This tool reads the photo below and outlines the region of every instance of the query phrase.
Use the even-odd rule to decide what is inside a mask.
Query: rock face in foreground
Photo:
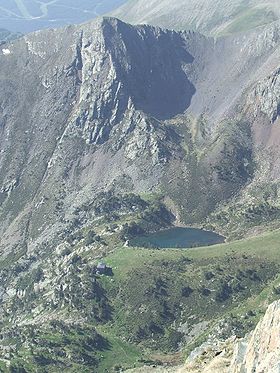
[[[235,337],[228,340],[214,345],[209,345],[196,349],[190,356],[186,365],[177,369],[173,368],[155,367],[156,368],[146,367],[127,371],[133,373],[167,373],[171,372],[182,373],[280,373],[280,301],[276,301],[269,306],[263,318],[258,324],[254,331],[246,338],[237,341]]]
[[[280,369],[280,301],[276,301],[268,307],[264,317],[258,324],[252,334],[245,338],[238,341],[231,339],[219,345],[204,348],[198,353],[192,353],[186,366],[178,370],[178,373],[269,373],[279,373]]]
[[[259,323],[247,343],[243,341],[238,342],[234,352],[233,359],[228,372],[235,373],[243,372],[246,373],[260,373],[264,372],[277,373],[280,371],[280,300],[270,305],[263,319]]]

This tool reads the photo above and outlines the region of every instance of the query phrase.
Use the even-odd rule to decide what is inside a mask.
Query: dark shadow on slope
[[[108,48],[114,57],[114,62],[129,94],[132,98],[136,108],[159,119],[169,119],[178,114],[182,113],[189,107],[192,97],[195,92],[195,88],[188,78],[184,70],[184,66],[192,63],[194,59],[192,55],[187,52],[184,40],[179,33],[148,26],[133,27],[117,20],[109,19],[104,21],[104,33]]]

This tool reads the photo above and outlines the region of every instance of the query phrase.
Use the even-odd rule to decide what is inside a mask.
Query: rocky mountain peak
[[[0,166],[2,170],[3,210],[8,209],[11,221],[25,208],[23,230],[27,219],[29,228],[33,231],[32,216],[37,214],[45,216],[44,226],[55,219],[49,211],[55,207],[50,200],[55,196],[49,196],[50,185],[60,185],[70,198],[68,203],[73,204],[71,193],[76,193],[75,189],[87,188],[86,196],[99,188],[108,187],[126,174],[140,190],[155,186],[162,171],[162,164],[166,163],[170,147],[178,147],[178,135],[159,122],[184,112],[189,105],[195,90],[187,75],[194,58],[188,51],[187,44],[183,34],[148,26],[133,27],[113,18],[102,18],[80,26],[71,26],[61,29],[35,32],[7,45],[10,54],[0,55],[1,69],[1,114],[3,150],[0,156]],[[139,176],[139,165],[152,160],[152,165],[158,165],[158,172],[150,168],[145,178]],[[79,182],[72,179],[76,173],[75,169],[79,169]],[[9,163],[12,148],[17,155]],[[37,206],[35,210],[29,211],[34,202]],[[9,208],[9,199],[14,207]],[[29,187],[23,194],[28,182]],[[25,235],[19,234],[24,241]],[[21,219],[15,226],[21,225]],[[34,156],[39,149],[39,156]],[[48,204],[39,202],[47,200]]]
[[[19,371],[32,362],[34,369],[47,364],[52,372],[64,368],[90,371],[97,364],[99,372],[103,372],[107,363],[128,348],[132,354],[128,367],[141,365],[144,359],[135,358],[143,347],[152,351],[177,351],[182,342],[191,347],[208,334],[206,343],[193,352],[183,372],[231,372],[276,369],[279,333],[279,302],[272,306],[253,334],[242,340],[232,336],[244,337],[258,322],[264,299],[255,311],[251,307],[256,295],[267,291],[267,299],[275,299],[280,289],[274,286],[279,269],[278,250],[279,233],[271,241],[264,238],[239,242],[217,247],[188,250],[155,250],[132,248],[135,236],[170,228],[174,221],[219,231],[230,239],[243,236],[263,224],[279,226],[280,169],[279,164],[279,59],[280,23],[276,22],[248,31],[214,39],[193,31],[179,32],[146,25],[133,26],[108,16],[82,25],[33,33],[5,44],[0,53],[0,270],[0,311],[3,329],[0,365]],[[98,262],[109,266],[105,277],[98,270]],[[68,335],[75,335],[70,351]],[[123,371],[124,367],[115,364],[113,371]],[[83,327],[84,339],[80,339],[79,324]],[[267,241],[274,254],[264,250]],[[201,245],[195,238],[191,246]],[[54,352],[55,360],[47,358]]]
[[[187,75],[184,70],[184,65],[192,63],[193,57],[186,51],[183,38],[178,34],[152,27],[146,26],[133,27],[113,18],[104,18],[98,21],[100,28],[92,32],[92,27],[87,27],[83,30],[81,56],[83,64],[81,95],[83,101],[88,96],[94,97],[94,90],[98,91],[100,96],[92,107],[95,112],[91,119],[97,121],[105,116],[110,117],[111,123],[106,126],[107,130],[103,127],[105,132],[123,117],[127,107],[133,104],[134,108],[159,119],[166,119],[185,111],[189,105],[195,89],[188,79]],[[96,129],[90,141],[98,143]],[[105,101],[107,106],[102,110]],[[108,115],[109,110],[114,115]],[[95,104],[99,108],[95,111]]]
[[[58,183],[66,195],[63,211],[69,209],[75,197],[75,205],[82,203],[98,190],[116,185],[143,192],[154,190],[164,184],[167,194],[178,195],[185,192],[189,221],[193,220],[192,211],[198,205],[187,203],[198,193],[193,191],[190,173],[195,172],[202,195],[200,218],[222,199],[233,195],[251,176],[252,143],[246,126],[240,128],[240,138],[236,141],[230,140],[234,145],[233,153],[238,167],[225,173],[238,174],[233,184],[216,163],[222,161],[230,168],[224,155],[221,123],[236,114],[236,106],[253,84],[277,70],[278,34],[278,25],[271,25],[257,33],[253,31],[249,34],[215,40],[194,32],[177,32],[147,25],[131,26],[108,16],[79,26],[70,26],[62,29],[41,31],[30,34],[5,46],[5,52],[0,55],[1,70],[0,109],[1,136],[3,147],[0,157],[0,182],[2,193],[2,219],[8,216],[11,221],[25,210],[23,215],[28,222],[29,229],[37,236],[42,228],[31,223],[33,215],[44,216],[44,229],[60,215],[51,213],[55,206],[54,197],[50,191]],[[209,153],[204,149],[205,157],[197,159],[196,146],[209,146]],[[177,183],[174,175],[182,166],[184,170],[182,184]],[[272,117],[278,111],[273,98]],[[209,185],[215,190],[208,199]],[[24,230],[25,223],[21,226],[27,237],[31,233]],[[201,167],[201,174],[194,171],[196,167]],[[33,203],[38,207],[31,213]],[[220,186],[220,177],[225,185]]]

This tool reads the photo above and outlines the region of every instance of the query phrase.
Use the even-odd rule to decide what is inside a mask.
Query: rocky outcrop
[[[243,341],[238,342],[235,348],[232,361],[228,372],[237,373],[260,373],[264,372],[277,373],[280,371],[280,301],[277,301],[269,306],[263,319],[259,323],[250,337]]]
[[[50,235],[50,225],[55,229],[61,229],[57,223],[66,212],[71,214],[75,206],[85,202],[98,190],[121,184],[125,190],[130,190],[131,186],[139,191],[154,190],[163,174],[163,167],[174,153],[179,153],[180,136],[162,121],[184,111],[189,105],[195,90],[188,78],[187,65],[194,61],[181,34],[150,27],[132,27],[115,19],[105,18],[80,26],[53,31],[49,30],[31,34],[6,46],[7,53],[0,55],[1,62],[0,115],[2,150],[0,156],[0,183],[2,211],[2,218],[19,233],[14,235],[13,245],[17,245],[17,236],[25,241],[28,236],[38,235],[42,228]],[[6,252],[12,242],[3,233],[2,240]],[[64,193],[66,197],[58,214],[56,206]],[[124,184],[123,179],[131,181]],[[24,229],[28,224],[28,232]]]
[[[185,366],[176,368],[172,367],[168,368],[164,367],[145,367],[127,371],[133,373],[149,373],[147,372],[164,373],[172,372],[181,373],[279,373],[280,369],[280,301],[276,301],[269,306],[263,318],[252,333],[242,340],[233,337],[224,342],[206,343],[192,352]]]
[[[82,127],[86,135],[87,142],[93,144],[102,144],[110,137],[110,133],[116,124],[122,124],[125,117],[137,109],[158,119],[166,119],[183,112],[188,108],[195,89],[188,79],[185,69],[185,65],[193,63],[193,58],[182,45],[183,39],[179,34],[167,32],[158,28],[144,27],[133,27],[125,24],[115,19],[104,19],[87,26],[82,32],[81,44],[78,48],[80,54],[81,80],[81,86],[76,123],[77,127]],[[123,131],[133,131],[134,123],[129,123],[129,127]],[[132,117],[129,122],[133,122]],[[127,123],[123,124],[127,128]]]
[[[254,116],[257,117],[261,113],[266,114],[271,123],[274,123],[278,118],[280,114],[280,69],[278,69],[269,76],[258,83],[249,97],[249,105],[253,105]]]
[[[269,373],[278,373],[280,370],[280,301],[276,301],[269,306],[263,318],[252,333],[244,339],[240,340],[233,338],[225,342],[218,343],[214,345],[205,345],[195,351],[191,354],[185,367],[178,369],[178,373]]]
[[[212,341],[208,343],[208,342],[197,348],[191,353],[189,357],[185,366],[178,368],[177,373],[230,373],[229,368],[233,352],[233,348],[235,340],[234,337],[224,342],[220,342],[218,341],[214,343]]]

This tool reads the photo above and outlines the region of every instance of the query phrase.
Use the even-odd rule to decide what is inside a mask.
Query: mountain
[[[268,193],[264,184],[277,186],[279,174],[275,160],[278,156],[277,140],[273,140],[278,118],[278,84],[279,22],[258,32],[253,31],[246,39],[241,36],[213,40],[192,32],[178,33],[148,26],[133,27],[114,19],[106,18],[85,25],[30,34],[5,46],[10,55],[0,55],[1,105],[0,119],[2,128],[1,136],[3,147],[0,158],[1,214],[1,248],[6,252],[19,242],[24,246],[35,248],[42,238],[50,237],[76,221],[76,209],[91,203],[98,192],[112,189],[120,193],[161,193],[172,200],[175,205],[175,214],[188,224],[201,222],[222,203],[232,201],[240,196],[248,202],[242,204],[247,224],[257,225],[264,219],[269,208],[273,209],[274,217],[278,217],[277,206],[273,204],[273,193],[268,197],[272,201],[266,206],[262,193]],[[259,199],[255,198],[256,214],[246,218],[246,203],[252,208],[250,193],[260,186]],[[215,224],[224,219],[233,220],[224,216],[233,210],[215,215]],[[260,157],[260,149],[269,153],[265,160]],[[263,173],[264,161],[272,165]]]
[[[179,30],[184,30],[188,29],[197,30],[203,33],[217,36],[227,34],[231,34],[246,31],[272,22],[279,19],[279,8],[277,0],[217,0],[213,1],[209,0],[191,0],[187,1],[181,0],[175,2],[168,0],[160,1],[152,0],[147,3],[143,0],[130,0],[118,9],[112,12],[112,15],[125,21],[135,24],[141,24],[146,23],[162,27]]]
[[[22,35],[19,33],[13,33],[5,29],[0,29],[0,43],[1,43],[13,40],[20,37]]]
[[[20,32],[25,33],[46,28],[53,28],[69,24],[85,22],[104,13],[111,11],[124,3],[124,0],[104,0],[101,2],[97,0],[82,0],[78,1],[60,0],[45,1],[29,0],[17,0],[15,1],[3,1],[0,8],[1,26],[15,32]]]
[[[117,371],[147,362],[163,362],[162,353],[177,351],[182,343],[192,350],[205,335],[222,333],[228,338],[235,330],[242,336],[254,327],[260,317],[264,301],[277,296],[279,265],[278,245],[279,233],[205,249],[175,250],[151,250],[130,247],[130,240],[136,235],[152,232],[178,224],[197,225],[223,232],[229,239],[279,227],[279,142],[278,138],[279,110],[279,84],[280,22],[275,22],[243,34],[231,35],[215,39],[193,31],[177,32],[146,25],[133,26],[107,16],[82,25],[36,32],[5,44],[0,55],[0,223],[0,316],[0,369],[32,372],[42,368],[48,372],[60,370],[92,372],[92,366],[98,372]],[[258,299],[256,314],[246,316],[254,307],[254,298]],[[104,276],[97,270],[106,264],[108,269]]]

